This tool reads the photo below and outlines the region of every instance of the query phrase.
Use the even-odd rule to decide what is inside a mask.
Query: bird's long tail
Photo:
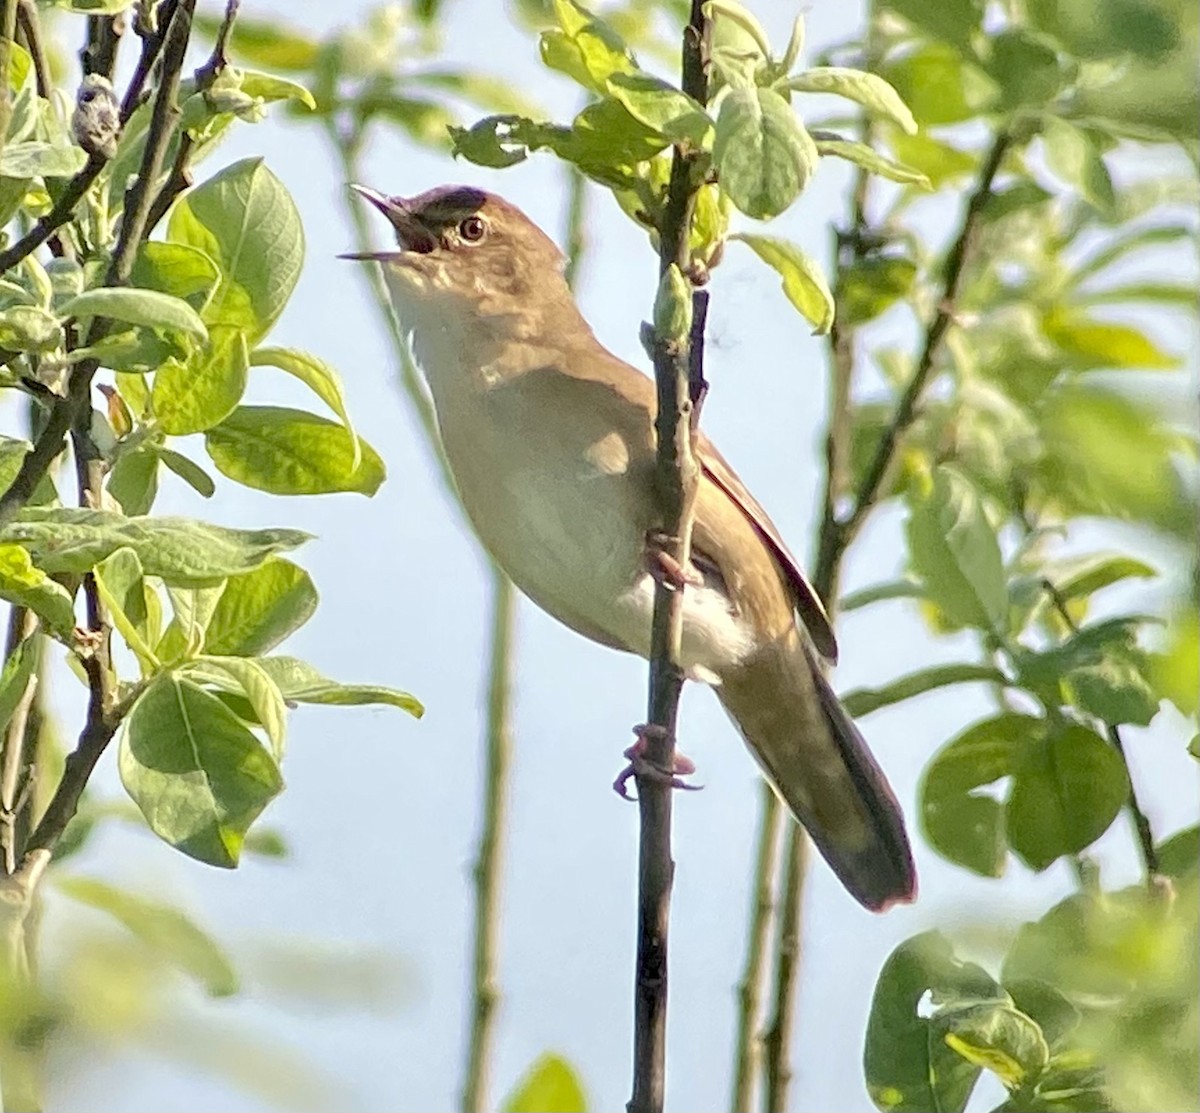
[[[917,884],[911,851],[898,802],[862,736],[828,684],[799,633],[794,631],[760,650],[737,669],[726,672],[717,693],[766,775],[851,894],[867,908],[877,911],[914,898]]]

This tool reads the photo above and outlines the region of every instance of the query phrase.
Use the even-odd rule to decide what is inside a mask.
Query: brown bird
[[[550,614],[593,641],[645,656],[649,655],[654,578],[646,541],[660,528],[655,490],[655,389],[649,378],[602,347],[581,313],[563,276],[564,255],[516,206],[470,186],[444,186],[406,200],[353,186],[391,222],[399,250],[349,256],[380,262],[396,312],[428,381],[444,450],[467,514],[486,549],[522,592]],[[848,890],[869,909],[880,910],[915,896],[915,873],[899,805],[864,740],[823,676],[818,657],[836,659],[836,641],[823,605],[767,515],[706,436],[700,433],[696,447],[702,473],[695,514],[693,561],[683,599],[682,665],[690,677],[711,683],[762,769]]]

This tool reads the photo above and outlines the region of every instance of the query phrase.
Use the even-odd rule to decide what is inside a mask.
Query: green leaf
[[[899,301],[909,297],[917,274],[917,265],[907,258],[884,256],[869,256],[855,261],[842,270],[836,301],[841,319],[848,325],[853,326],[875,319]]]
[[[962,53],[949,45],[935,42],[926,44],[903,54],[882,66],[881,74],[891,85],[922,127],[935,127],[962,122],[984,111],[995,99],[997,90],[994,82],[978,68],[966,61]],[[906,161],[921,165],[898,150],[897,155]]]
[[[1063,679],[1068,701],[1076,708],[1109,724],[1129,724],[1147,726],[1158,713],[1160,700],[1146,678],[1147,664],[1143,654],[1136,650],[1110,653],[1097,663],[1072,670]]]
[[[225,325],[245,331],[247,344],[255,345],[269,330],[288,301],[300,273],[304,254],[303,234],[299,214],[289,193],[258,157],[234,163],[181,198],[171,212],[168,240],[200,249],[217,264],[222,279],[201,314],[208,326]]]
[[[247,829],[284,786],[277,764],[251,733],[220,700],[188,681],[165,675],[158,677],[137,702],[127,720],[119,748],[118,765],[123,784],[151,827],[164,841],[200,861],[230,869],[237,865]]]
[[[1184,715],[1192,715],[1196,713],[1200,696],[1195,681],[1200,672],[1200,620],[1193,605],[1187,605],[1176,611],[1170,622],[1165,651],[1152,657],[1151,669],[1155,690],[1171,701]]]
[[[55,876],[56,889],[74,900],[112,915],[154,953],[186,973],[202,985],[211,997],[232,996],[238,989],[237,975],[227,956],[214,940],[179,909],[143,898],[89,878]]]
[[[747,244],[762,260],[779,274],[785,294],[796,309],[814,326],[814,335],[828,332],[834,318],[834,300],[821,269],[796,245],[780,238],[748,234],[734,234],[728,238]]]
[[[333,367],[311,354],[294,349],[274,347],[265,347],[254,350],[250,357],[250,366],[273,366],[297,378],[312,390],[333,412],[339,419],[352,439],[354,448],[353,469],[359,468],[361,456],[360,443],[357,438],[348,411],[340,377]]]
[[[1076,189],[1082,198],[1103,214],[1114,209],[1115,199],[1111,177],[1095,140],[1086,132],[1058,116],[1046,115],[1042,117],[1042,146],[1047,165],[1053,174],[1066,184]]]
[[[890,159],[876,151],[865,143],[814,133],[813,136],[818,154],[823,157],[837,157],[855,164],[880,177],[903,184],[917,185],[925,189],[931,189],[932,185],[927,175],[921,171]]]
[[[154,290],[127,288],[95,288],[82,293],[59,307],[59,314],[66,318],[88,318],[99,317],[157,329],[172,330],[204,340],[209,335],[206,326],[194,309],[180,298]]]
[[[214,613],[227,586],[228,579],[209,586],[187,587],[170,585],[167,589],[175,616],[172,623],[158,644],[156,652],[160,658],[170,661],[199,654],[206,644],[206,634]]]
[[[125,514],[132,516],[147,514],[153,505],[158,489],[158,472],[159,460],[153,448],[144,442],[132,450],[121,451],[109,475],[106,490],[120,505]]]
[[[1160,873],[1179,880],[1189,874],[1195,874],[1200,866],[1200,826],[1193,825],[1177,832],[1157,846]]]
[[[289,72],[308,73],[320,59],[321,46],[314,40],[288,27],[275,18],[254,18],[240,13],[233,27],[231,52],[234,57],[274,70]],[[220,16],[197,13],[195,22],[207,39],[212,39],[219,32]]]
[[[15,179],[26,179],[42,177],[70,177],[82,170],[87,161],[87,154],[77,146],[65,144],[53,144],[40,141],[8,142],[0,153],[0,177]]]
[[[552,1053],[545,1053],[536,1060],[504,1099],[501,1106],[503,1113],[587,1113],[587,1099],[577,1072],[565,1058]]]
[[[182,244],[160,241],[148,241],[139,248],[130,280],[134,286],[160,291],[179,299],[196,298],[202,302],[220,282],[220,271],[216,263],[200,249]]]
[[[897,92],[887,81],[875,74],[845,67],[815,67],[800,74],[787,78],[781,86],[796,92],[833,94],[850,100],[861,105],[871,114],[891,121],[908,134],[916,134],[917,126],[912,114]]]
[[[952,623],[998,632],[1004,629],[1008,614],[1007,586],[999,544],[975,487],[956,469],[943,465],[934,470],[932,489],[923,497],[915,497],[906,528],[912,564],[929,598],[935,602]]]
[[[1049,1048],[1038,1024],[1013,1006],[1003,1001],[987,1001],[961,1005],[940,1010],[937,1016],[937,1027],[942,1030],[945,1043],[970,1063],[987,1069],[997,1076],[1010,1092],[1034,1085],[1046,1069],[1049,1059]]]
[[[258,656],[273,648],[306,622],[317,609],[318,595],[307,572],[283,558],[271,558],[253,571],[230,578],[207,626],[205,645],[208,653],[225,656]]]
[[[924,599],[924,592],[920,585],[909,579],[886,582],[848,593],[842,597],[837,609],[841,613],[847,613],[878,602],[899,599]]]
[[[554,7],[560,28],[543,31],[540,42],[541,59],[546,66],[564,73],[583,86],[601,94],[605,93],[607,80],[616,73],[633,73],[638,66],[620,36],[607,24],[586,9],[570,0],[554,0]]]
[[[399,708],[418,718],[424,714],[424,708],[416,698],[406,692],[381,686],[341,684],[325,677],[309,664],[297,658],[279,656],[258,658],[258,662],[278,685],[286,700],[295,702],[341,706],[384,704]]]
[[[425,86],[451,95],[491,113],[510,113],[531,116],[537,113],[536,105],[509,81],[483,73],[455,70],[423,70],[405,74],[406,86]]]
[[[1082,851],[1104,833],[1116,817],[1128,796],[1129,784],[1121,758],[1108,743],[1086,727],[1064,721],[1055,725],[1039,743],[1029,747],[1014,773],[1014,785],[1006,807],[1008,838],[1012,850],[1031,868],[1040,872],[1060,857]]]
[[[1020,27],[1013,27],[988,37],[990,54],[986,68],[1001,88],[1001,104],[1006,108],[1047,104],[1055,98],[1063,87],[1068,72],[1061,63],[1054,41],[1046,35]]]
[[[662,80],[645,73],[638,72],[629,74],[621,73],[614,74],[607,83],[607,91],[637,121],[672,142],[686,142],[701,150],[711,141],[714,124],[702,106],[681,90]]]
[[[154,446],[153,452],[167,468],[182,479],[198,493],[205,498],[211,498],[215,492],[215,484],[211,477],[197,464],[189,458],[173,450],[160,446]]]
[[[980,966],[958,960],[944,934],[928,931],[905,941],[892,952],[882,969],[874,993],[866,1035],[864,1066],[869,1093],[876,1107],[888,1113],[929,1113],[930,1109],[948,1113],[962,1113],[980,1072],[978,1067],[964,1060],[939,1037],[935,1018],[923,1014],[922,1004],[929,992],[940,1002],[1001,996],[998,985]]]
[[[276,761],[282,761],[286,718],[286,707],[279,687],[258,661],[243,657],[204,655],[185,665],[186,674],[198,682],[209,683],[246,696],[256,718],[266,731]]]
[[[185,518],[167,517],[131,518],[112,512],[67,508],[27,508],[0,530],[0,545],[15,543],[27,548],[44,571],[84,573],[118,549],[128,546],[137,553],[146,576],[157,576],[172,584],[201,584],[254,569],[273,554],[296,547],[308,540],[310,535],[291,529],[233,530]]]
[[[143,675],[149,675],[159,664],[151,647],[156,634],[151,632],[147,590],[140,561],[135,550],[126,547],[118,549],[94,568],[94,576],[100,596],[110,612],[113,623],[141,664]]]
[[[153,410],[163,430],[172,435],[184,435],[209,430],[230,415],[238,405],[247,387],[249,361],[245,333],[226,326],[214,326],[211,343],[202,351],[193,352],[186,360],[168,360],[156,374],[152,391]]]
[[[980,28],[982,13],[980,5],[971,0],[940,0],[936,4],[927,3],[922,0],[887,0],[886,7],[904,18],[917,29],[932,38],[940,39],[965,49],[969,47],[972,34]]]
[[[63,329],[57,318],[45,310],[35,306],[25,305],[15,305],[0,312],[0,347],[14,351],[43,353],[54,351],[63,346]]]
[[[934,189],[938,189],[974,171],[978,162],[977,156],[936,139],[925,133],[909,136],[897,130],[890,132],[888,143],[896,157],[906,166],[910,166],[925,175]]]
[[[1079,558],[1062,565],[1053,566],[1050,575],[1059,597],[1065,601],[1089,597],[1102,589],[1131,578],[1149,579],[1156,578],[1159,574],[1156,569],[1142,561],[1126,555],[1098,553]]]
[[[5,730],[17,707],[25,696],[31,678],[39,660],[39,649],[37,636],[23,639],[4,662],[3,670],[0,674],[0,730]]]
[[[50,629],[62,637],[70,636],[76,624],[72,597],[64,587],[49,578],[43,570],[34,566],[28,551],[19,545],[4,540],[0,545],[0,597],[11,603],[26,607],[38,615]]]
[[[982,876],[999,877],[1004,873],[1007,845],[1004,808],[990,793],[978,791],[1012,774],[1028,748],[1039,744],[1046,728],[1043,720],[1010,712],[972,725],[938,752],[923,774],[919,794],[922,829],[931,846],[945,858]]]
[[[1078,290],[1073,299],[1076,304],[1087,306],[1110,304],[1123,304],[1131,302],[1146,302],[1190,308],[1194,308],[1197,300],[1197,293],[1195,285],[1183,282],[1155,281],[1127,282],[1102,289]]]
[[[1112,368],[1173,369],[1180,366],[1182,360],[1159,349],[1145,333],[1130,326],[1099,321],[1070,309],[1053,309],[1042,320],[1043,332],[1068,359],[1069,366],[1077,370]]]
[[[360,438],[353,437],[340,425],[302,411],[283,408],[242,406],[206,434],[206,448],[218,469],[228,477],[247,486],[277,494],[296,495],[351,491],[372,496],[385,478],[385,468],[378,454]]]
[[[721,188],[739,210],[756,219],[768,219],[786,210],[805,187],[818,161],[815,144],[788,103],[779,93],[767,88],[731,89],[722,100],[717,122],[713,151]]]
[[[880,709],[946,686],[963,683],[982,682],[1005,686],[1009,683],[1007,677],[993,666],[964,663],[954,663],[934,666],[903,676],[879,688],[859,688],[843,695],[841,701],[852,718],[856,719]]]
[[[260,99],[267,103],[288,100],[296,101],[314,112],[317,107],[316,101],[309,89],[297,82],[276,75],[254,71],[243,71],[240,76],[240,91],[247,96]]]

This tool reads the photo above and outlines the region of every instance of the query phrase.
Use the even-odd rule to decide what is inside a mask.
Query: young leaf
[[[1003,875],[1008,844],[1003,806],[991,796],[978,790],[1012,774],[1027,749],[1041,744],[1045,729],[1045,721],[1027,716],[1008,713],[974,724],[938,752],[923,774],[919,794],[922,830],[930,844],[942,856],[982,876],[997,877]]]
[[[814,327],[814,334],[825,334],[833,323],[835,308],[833,298],[821,269],[796,245],[780,238],[748,234],[734,234],[730,239],[743,242],[780,275],[784,291],[791,303]]]
[[[1013,789],[1005,808],[1009,844],[1015,853],[1033,869],[1041,872],[1060,857],[1084,850],[1109,828],[1128,796],[1129,786],[1123,762],[1114,749],[1094,732],[1076,723],[1064,722],[1054,725],[1038,743],[1029,747],[1015,770]]]
[[[944,43],[930,42],[884,63],[881,72],[920,125],[927,128],[962,122],[981,113],[996,99],[997,87],[990,78],[965,58],[961,52]],[[898,156],[908,161],[913,161],[898,151]]]
[[[856,719],[872,712],[940,688],[961,683],[983,682],[1003,686],[1009,683],[1008,678],[994,666],[965,663],[952,663],[934,666],[903,676],[880,688],[859,688],[843,695],[841,700],[849,714]]]
[[[189,458],[173,450],[160,446],[154,446],[152,450],[167,468],[182,479],[198,493],[205,498],[211,498],[215,492],[215,484],[211,477],[197,464]]]
[[[384,704],[399,708],[418,718],[424,714],[424,708],[416,698],[405,692],[381,686],[341,684],[325,677],[304,661],[291,657],[259,657],[258,662],[278,685],[286,700],[305,703],[345,706]]]
[[[167,590],[175,616],[171,625],[163,636],[157,647],[158,657],[170,661],[183,657],[193,657],[205,648],[207,631],[215,610],[227,586],[228,580],[209,586],[184,587],[180,586],[168,586]]]
[[[207,339],[208,332],[204,322],[191,306],[180,298],[154,290],[127,288],[97,288],[83,292],[60,306],[58,312],[63,318],[87,318],[100,317],[151,328],[176,331],[202,340]]]
[[[352,468],[358,469],[361,457],[361,446],[356,436],[347,408],[340,376],[333,367],[311,354],[294,349],[275,347],[262,347],[250,354],[250,366],[272,366],[284,371],[298,379],[311,389],[333,412],[339,419],[352,439],[354,451]]]
[[[909,297],[917,274],[917,265],[907,258],[891,256],[869,256],[855,261],[842,270],[837,300],[838,319],[849,325],[861,324],[877,318],[899,301]]]
[[[721,187],[739,210],[756,219],[768,219],[786,210],[808,183],[818,159],[815,144],[787,102],[779,93],[767,88],[737,88],[729,91],[721,102],[716,128],[714,155]]]
[[[15,305],[0,312],[0,347],[16,351],[44,353],[54,351],[63,345],[63,329],[57,318],[45,310],[35,306]]]
[[[255,570],[229,579],[207,625],[205,645],[208,652],[215,655],[253,657],[268,652],[306,622],[315,611],[318,601],[317,592],[307,572],[284,558],[271,558]]]
[[[128,546],[137,553],[146,576],[157,576],[171,584],[203,584],[254,569],[273,554],[296,547],[308,540],[310,535],[291,529],[233,530],[189,519],[170,517],[130,518],[112,512],[67,508],[27,508],[0,530],[0,546],[15,543],[27,548],[45,572],[86,572],[119,548]]]
[[[936,1030],[935,1021],[921,1006],[931,993],[937,1002],[1002,998],[1002,991],[982,967],[957,959],[947,938],[939,932],[927,932],[903,942],[890,954],[878,978],[871,1006],[864,1051],[864,1066],[868,1090],[877,1108],[893,1113],[926,1113],[934,1109],[949,1113],[962,1113],[981,1070],[949,1048]]]
[[[873,73],[842,67],[817,67],[786,79],[779,86],[797,92],[822,93],[837,95],[861,104],[869,113],[891,121],[908,134],[915,134],[918,129],[912,114],[894,88],[884,79]]]
[[[144,675],[148,675],[159,666],[151,646],[154,638],[150,629],[150,614],[147,602],[147,590],[140,561],[132,548],[120,548],[95,566],[94,575],[99,594],[110,612],[114,624],[139,661]]]
[[[50,629],[61,637],[69,636],[75,625],[74,605],[70,593],[33,564],[29,552],[21,546],[6,541],[0,544],[0,597],[11,603],[26,607],[38,615]]]
[[[910,136],[894,128],[889,135],[888,144],[902,164],[912,167],[926,176],[934,189],[938,189],[972,172],[977,167],[978,159],[976,155],[936,139],[924,132]]]
[[[9,655],[0,674],[0,731],[5,729],[18,705],[25,696],[30,679],[37,664],[39,656],[38,646],[36,637],[30,637],[21,641],[14,652]]]
[[[1042,327],[1045,334],[1067,358],[1069,365],[1076,370],[1107,368],[1173,369],[1181,366],[1179,357],[1164,352],[1142,331],[1127,325],[1100,321],[1078,312],[1060,308],[1052,310],[1043,316]]]
[[[678,88],[648,74],[638,72],[631,74],[614,74],[607,83],[607,91],[637,121],[673,142],[687,142],[695,148],[704,148],[711,140],[714,123],[700,104]]]
[[[285,408],[241,406],[206,434],[206,449],[218,469],[228,477],[247,486],[277,494],[293,495],[345,492],[373,495],[385,477],[385,468],[378,454],[360,438],[352,437],[342,426],[308,413]]]
[[[276,75],[254,71],[241,71],[239,90],[245,95],[268,103],[287,100],[295,101],[312,111],[316,111],[317,105],[315,99],[309,89],[297,82]]]
[[[247,343],[253,345],[266,334],[284,308],[299,276],[304,254],[303,232],[299,216],[290,194],[259,157],[237,161],[184,196],[172,210],[167,239],[203,250],[219,267],[220,281],[202,314],[207,325],[225,325],[245,331]]]
[[[921,0],[887,0],[886,7],[901,16],[916,28],[932,37],[965,49],[969,47],[972,34],[980,27],[983,7],[972,0],[942,0],[934,5]]]
[[[929,598],[936,602],[950,622],[996,632],[1003,631],[1008,615],[1008,595],[1002,559],[996,535],[986,516],[977,490],[960,472],[948,466],[939,466],[935,471],[931,490],[923,497],[916,496],[906,527],[912,562]]]
[[[585,1113],[588,1108],[586,1096],[577,1073],[568,1061],[556,1054],[545,1053],[536,1060],[503,1101],[501,1107],[502,1113]]]
[[[72,899],[110,914],[154,952],[198,981],[212,997],[230,996],[238,991],[237,976],[228,958],[215,941],[180,910],[131,894],[90,878],[55,876],[55,888]]]
[[[936,1027],[945,1043],[970,1063],[990,1070],[1010,1092],[1034,1086],[1044,1073],[1050,1058],[1049,1048],[1041,1029],[1035,1021],[1005,1001],[996,1000],[985,1002],[972,1002],[940,1009],[936,1017]]]
[[[216,263],[201,250],[183,244],[160,241],[148,241],[139,248],[130,280],[134,286],[160,291],[180,299],[195,298],[206,298],[220,280],[220,271]]]
[[[122,782],[152,829],[162,840],[202,862],[231,869],[237,865],[247,829],[284,786],[276,762],[251,733],[220,700],[188,681],[163,674],[142,695],[129,715],[120,743],[118,764]]]
[[[196,659],[185,666],[186,674],[200,682],[206,682],[244,695],[250,704],[258,721],[266,731],[276,761],[282,761],[286,718],[286,706],[278,685],[258,662],[249,658],[206,655]]]
[[[109,475],[106,487],[107,493],[117,501],[126,515],[135,516],[148,514],[157,495],[159,459],[150,443],[144,442],[131,450],[123,447]]]
[[[1047,164],[1053,174],[1066,184],[1076,189],[1084,200],[1102,213],[1111,212],[1116,204],[1112,180],[1096,142],[1085,132],[1059,116],[1048,114],[1042,117],[1042,144]]]
[[[864,143],[838,138],[828,138],[814,134],[813,138],[819,155],[837,157],[853,163],[880,177],[903,184],[913,184],[925,189],[932,189],[929,177],[921,171],[888,158]]]
[[[41,177],[70,177],[80,172],[87,160],[86,154],[80,147],[64,144],[54,144],[38,141],[7,143],[0,154],[0,177],[15,179],[27,179]]]
[[[236,408],[247,388],[249,361],[245,333],[226,326],[213,326],[211,343],[203,350],[194,352],[185,360],[168,360],[155,375],[152,396],[153,410],[163,430],[173,436],[206,431],[218,424]]]

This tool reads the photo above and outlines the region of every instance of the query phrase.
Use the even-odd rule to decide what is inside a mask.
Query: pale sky
[[[73,867],[182,904],[247,963],[247,995],[211,1004],[189,986],[182,997],[226,1031],[264,1034],[332,1083],[332,1099],[309,1090],[312,1107],[384,1112],[452,1108],[460,1085],[472,910],[469,874],[478,827],[488,579],[478,549],[444,495],[396,384],[393,353],[355,266],[333,258],[352,246],[341,180],[321,134],[275,114],[263,125],[238,127],[204,171],[261,152],[299,204],[309,245],[301,283],[269,342],[308,349],[341,368],[354,421],[387,462],[390,478],[373,501],[351,495],[282,500],[222,480],[210,505],[167,476],[157,509],[243,526],[292,525],[318,537],[298,555],[322,594],[317,616],[283,647],[339,679],[381,682],[413,691],[428,707],[422,723],[391,709],[300,708],[291,715],[284,793],[263,819],[285,835],[293,851],[286,863],[249,859],[233,874],[195,864],[141,833],[112,824]],[[637,812],[609,788],[645,706],[645,664],[586,642],[523,602],[520,609],[515,764],[502,928],[501,1014],[492,1092],[495,1103],[538,1054],[557,1049],[579,1069],[596,1110],[621,1108],[628,1097]],[[1013,861],[1003,882],[982,880],[935,857],[916,833],[913,811],[918,774],[935,749],[989,709],[984,692],[964,687],[875,714],[861,724],[910,817],[922,885],[918,903],[877,918],[857,907],[821,862],[810,871],[792,1109],[855,1112],[871,1109],[861,1077],[861,1042],[873,984],[889,950],[930,926],[1007,925],[1039,914],[1073,887],[1065,864],[1036,877]],[[705,789],[677,799],[667,1107],[681,1111],[727,1107],[736,985],[742,961],[758,803],[757,770],[709,692],[688,688],[679,735]],[[785,300],[774,275],[734,244],[713,280],[705,426],[802,557],[809,554],[820,478],[818,424],[825,409],[825,348]],[[263,1103],[200,1071],[99,1047],[63,1066],[49,1107],[155,1113],[256,1111]],[[645,239],[596,188],[580,300],[599,337],[619,354],[645,368],[636,333],[652,302],[655,266]],[[252,982],[254,948],[278,939],[393,965],[397,987],[375,1011],[289,1008]],[[450,163],[380,131],[367,159],[367,183],[389,193],[412,193],[452,180],[500,190],[561,240],[564,195],[561,171],[547,155],[503,173]],[[967,636],[931,641],[911,607],[887,603],[840,623],[842,691],[973,652]],[[577,106],[576,91],[539,67],[534,39],[510,29],[498,3],[449,0],[446,38],[452,58],[510,76],[561,120]],[[1198,792],[1181,720],[1165,711],[1150,731],[1129,730],[1138,786],[1160,838],[1195,820]],[[846,173],[825,165],[799,205],[771,228],[826,260],[832,222],[842,219]],[[875,517],[847,561],[846,590],[895,577],[900,568],[900,512]],[[313,32],[356,18],[368,4],[244,0],[247,16],[278,14]],[[807,25],[811,53],[854,32],[860,5],[813,0]],[[1117,885],[1136,875],[1133,843],[1123,818],[1098,847],[1108,880]],[[279,373],[260,368],[252,381],[252,400],[317,406]],[[784,42],[795,5],[769,0],[755,4],[774,39]],[[58,686],[66,723],[78,722],[78,699],[65,680]],[[109,754],[96,783],[115,798],[122,792]],[[205,462],[200,437],[179,445]]]

